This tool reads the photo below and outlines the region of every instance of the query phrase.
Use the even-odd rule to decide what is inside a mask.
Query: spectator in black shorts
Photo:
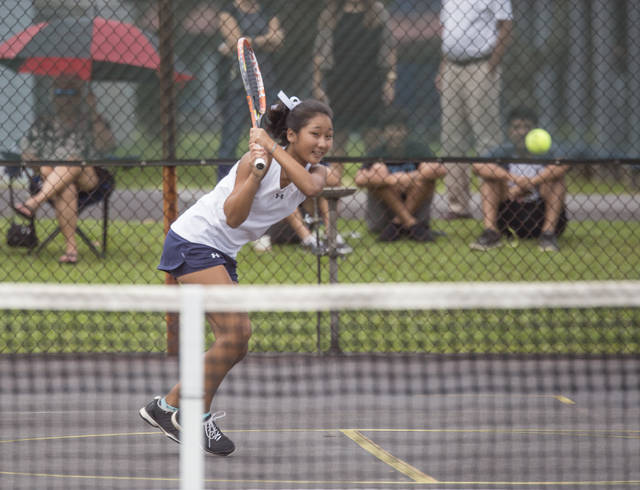
[[[567,221],[565,206],[566,185],[564,176],[569,169],[569,165],[544,165],[533,161],[529,163],[513,163],[504,165],[493,163],[477,163],[473,165],[474,173],[482,179],[481,189],[484,230],[478,239],[470,245],[471,249],[483,251],[498,247],[504,243],[503,238],[514,233],[520,238],[538,238],[541,251],[555,252],[559,250],[557,240],[566,227]],[[489,152],[488,158],[525,158],[533,156],[525,149],[525,135],[538,124],[537,115],[527,108],[519,107],[509,112],[507,133],[509,141]],[[544,156],[553,159],[553,150]]]

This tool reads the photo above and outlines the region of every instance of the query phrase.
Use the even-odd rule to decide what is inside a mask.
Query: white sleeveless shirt
[[[171,229],[181,237],[188,241],[209,246],[227,254],[235,259],[242,246],[262,236],[270,226],[290,215],[308,197],[292,183],[283,188],[280,188],[281,166],[274,158],[256,193],[247,219],[238,228],[231,228],[227,223],[223,208],[225,201],[232,191],[236,180],[238,161],[227,174],[216,186],[213,190],[202,197],[188,209],[171,225]],[[309,170],[312,164],[307,164],[305,168]]]

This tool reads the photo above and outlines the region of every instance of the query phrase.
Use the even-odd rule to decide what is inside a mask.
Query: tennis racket
[[[237,53],[242,80],[245,88],[247,101],[251,118],[251,123],[254,128],[259,126],[261,118],[266,113],[266,97],[262,78],[257,59],[248,39],[242,36],[237,43]],[[264,169],[266,163],[263,158],[258,158],[254,163],[255,167],[260,170]]]

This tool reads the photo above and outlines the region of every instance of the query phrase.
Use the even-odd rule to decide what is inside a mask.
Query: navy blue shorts
[[[173,277],[178,278],[183,275],[221,265],[223,264],[233,282],[238,282],[238,278],[236,270],[237,266],[236,260],[216,249],[208,246],[187,241],[171,230],[170,229],[165,241],[160,263],[157,268],[160,270],[170,273]]]

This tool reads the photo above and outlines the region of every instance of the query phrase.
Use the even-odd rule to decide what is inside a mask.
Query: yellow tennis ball
[[[525,138],[525,144],[528,151],[533,154],[538,155],[548,152],[551,146],[552,142],[550,134],[545,129],[537,128],[528,132]]]

